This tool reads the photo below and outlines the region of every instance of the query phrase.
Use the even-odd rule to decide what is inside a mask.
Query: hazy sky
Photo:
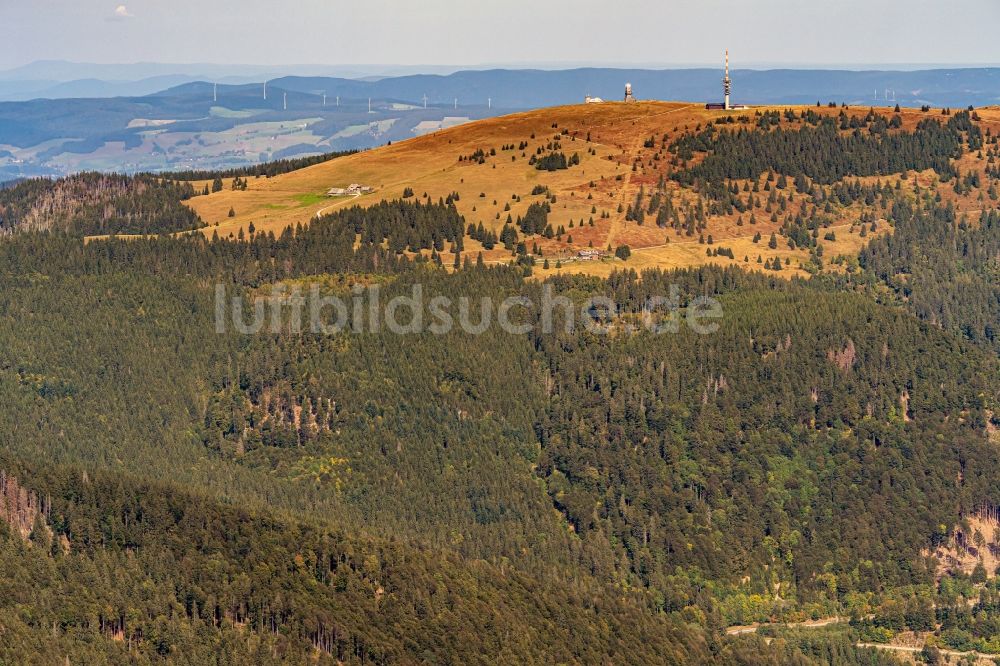
[[[559,62],[675,64],[716,63],[723,48],[730,47],[736,64],[785,63],[792,66],[813,64],[936,63],[976,64],[1000,62],[996,31],[1000,24],[1000,0],[573,0],[211,0],[0,0],[0,66],[10,67],[41,59],[118,63],[145,61],[274,64],[414,64],[475,65],[485,63],[555,63]]]

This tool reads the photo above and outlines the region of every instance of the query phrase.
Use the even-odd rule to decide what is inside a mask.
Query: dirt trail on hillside
[[[778,626],[794,628],[820,628],[839,623],[846,622],[847,618],[836,616],[824,618],[809,621],[786,623],[758,623],[750,625],[734,626],[727,628],[725,632],[728,635],[739,635],[756,633],[759,628],[770,626]]]
[[[860,642],[855,645],[864,648],[872,648],[881,650],[905,653],[910,654],[918,654],[924,649],[921,647],[897,646],[885,644]],[[1000,655],[994,654],[982,653],[974,651],[963,652],[939,648],[939,653],[945,656],[952,657],[956,657],[973,656],[980,660],[991,660],[1000,658]]]
[[[614,249],[614,243],[615,237],[620,227],[624,226],[625,222],[624,215],[616,212],[616,216],[612,218],[607,237],[607,245]],[[634,172],[630,167],[626,174],[618,200],[618,209],[625,207],[627,203],[627,199]],[[634,161],[634,157],[640,150],[647,137],[643,136],[637,136],[635,142],[629,152],[630,158]],[[651,117],[657,117],[682,111],[691,108],[696,105],[691,104],[668,110],[654,115]]]

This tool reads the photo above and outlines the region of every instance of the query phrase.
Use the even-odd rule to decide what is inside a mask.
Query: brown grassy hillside
[[[305,224],[319,215],[352,206],[399,198],[410,187],[418,200],[436,201],[457,192],[457,207],[468,222],[498,231],[508,218],[524,214],[530,204],[555,195],[549,220],[554,228],[566,228],[560,239],[532,238],[527,247],[537,244],[554,273],[559,259],[563,270],[604,274],[623,264],[617,261],[580,262],[573,259],[581,249],[629,245],[633,253],[628,265],[638,268],[692,266],[708,262],[756,264],[758,257],[786,259],[792,275],[807,253],[781,245],[773,250],[767,247],[768,236],[780,226],[759,213],[756,226],[739,225],[739,215],[710,216],[704,233],[692,237],[648,223],[642,226],[626,221],[624,211],[642,187],[649,194],[672,168],[665,146],[685,132],[695,130],[725,114],[688,103],[644,102],[636,104],[610,103],[549,108],[475,122],[271,178],[251,179],[246,191],[232,191],[227,182],[225,190],[188,202],[208,225],[204,233],[226,236],[250,229],[278,232],[290,225]],[[830,228],[837,238],[825,244],[826,256],[854,255],[866,241],[853,226],[860,214],[859,208],[838,210]],[[539,171],[529,163],[532,156],[542,157],[554,148],[568,156],[579,155],[580,165],[554,172]],[[325,194],[330,187],[345,187],[353,182],[375,187],[375,192],[361,197],[327,198]],[[666,188],[674,201],[696,205],[700,195],[669,181]],[[733,251],[735,259],[707,256],[704,236]],[[921,119],[939,114],[902,110],[903,128],[912,129]],[[983,204],[957,197],[948,187],[941,190],[963,210],[975,210]],[[1000,129],[1000,111],[980,111],[984,128]],[[968,154],[960,162],[963,171],[985,168],[985,160]],[[487,261],[508,261],[511,254],[500,245],[483,255]],[[467,238],[465,251],[473,257],[483,249],[478,242]],[[916,174],[924,187],[936,183],[935,173]],[[839,108],[816,107],[812,110],[825,115],[840,114]],[[752,116],[763,109],[728,112],[735,116]],[[538,185],[546,187],[549,195],[531,195]],[[865,115],[869,109],[850,109],[848,113]],[[877,109],[880,114],[892,115],[892,109]],[[751,242],[758,232],[765,242]],[[893,184],[900,176],[884,179]]]

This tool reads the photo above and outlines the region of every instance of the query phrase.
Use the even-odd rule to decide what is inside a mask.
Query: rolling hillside
[[[788,186],[789,204],[768,197],[775,192],[761,174],[750,195],[750,179],[734,179],[743,200],[755,202],[746,213],[731,207],[712,211],[712,198],[688,184],[670,180],[684,165],[670,147],[681,138],[723,119],[735,121],[720,127],[756,128],[763,114],[784,114],[785,107],[719,113],[692,103],[643,102],[636,104],[613,103],[549,108],[479,121],[268,179],[251,179],[245,191],[224,190],[188,202],[207,224],[205,234],[225,237],[245,231],[275,232],[345,208],[399,198],[411,191],[415,201],[452,201],[468,223],[499,235],[505,224],[527,214],[531,204],[549,204],[548,223],[564,232],[549,238],[541,234],[530,241],[540,249],[538,267],[545,274],[565,270],[607,275],[619,262],[579,261],[579,252],[594,249],[606,252],[627,244],[632,252],[629,265],[637,268],[697,266],[706,263],[742,264],[779,259],[795,272],[809,261],[809,245],[768,247],[768,237],[784,228],[790,215],[815,213],[817,195]],[[866,211],[864,203],[843,202],[821,212],[826,257],[852,256],[874,235],[890,230],[887,224],[863,232],[858,223]],[[704,221],[696,235],[650,217],[653,202],[669,199],[678,217],[697,215]],[[938,188],[943,178],[930,169],[849,179],[871,185],[913,180],[925,187]],[[901,131],[912,131],[924,119],[948,121],[939,111],[876,109],[871,112],[886,117],[899,115]],[[531,161],[555,152],[579,157],[579,165],[553,171],[539,169]],[[478,240],[468,238],[464,252],[474,257],[482,250],[486,261],[509,261],[512,252],[501,244],[487,251]],[[870,109],[795,107],[792,112],[836,119],[845,114],[862,119]],[[976,214],[984,207],[972,190],[961,196],[942,186],[943,196],[960,210]],[[375,192],[359,197],[325,197],[326,190],[354,183],[372,186]],[[984,173],[991,165],[986,156],[966,154],[959,163],[963,169]],[[984,110],[977,112],[986,131],[1000,131],[1000,111]],[[629,212],[638,199],[642,200],[644,223]],[[732,256],[708,256],[713,246],[732,250]],[[808,184],[821,189],[823,197],[833,191],[830,184]],[[792,131],[809,123],[784,120]],[[541,257],[550,259],[545,271]]]
[[[92,76],[117,76],[114,80],[75,80],[72,75],[86,68],[40,63],[21,72],[0,73],[0,95],[24,101],[0,102],[0,181],[37,175],[60,176],[87,170],[111,170],[128,172],[232,168],[296,155],[381,146],[465,119],[480,119],[516,110],[578,103],[588,94],[611,100],[621,99],[624,83],[631,80],[640,99],[712,101],[720,95],[719,69],[645,69],[583,68],[563,70],[484,70],[383,77],[316,76],[329,68],[291,67],[285,72],[301,76],[287,76],[268,68],[229,69],[206,66],[181,67],[138,65],[122,69],[94,67]],[[735,101],[750,104],[809,104],[831,100],[851,105],[884,104],[890,99],[905,107],[987,105],[1000,103],[996,90],[1000,70],[993,67],[905,71],[775,70],[734,70]],[[45,77],[69,76],[56,84]],[[272,93],[263,100],[264,80]]]
[[[892,664],[865,644],[907,641],[1000,654],[1000,572],[990,570],[1000,549],[997,477],[1000,213],[997,111],[864,109],[808,107],[711,112],[689,103],[607,104],[546,109],[483,121],[305,167],[295,160],[258,172],[126,176],[98,174],[22,182],[0,194],[0,561],[0,662],[25,663],[251,663]],[[482,327],[437,325],[418,303],[408,332],[388,323],[394,304],[419,292],[459,307],[479,297]],[[687,322],[706,296],[722,309],[717,328],[669,327],[673,313],[645,313],[647,302],[674,294]],[[486,322],[489,303],[522,303],[512,316],[527,329]],[[778,621],[801,624],[740,636],[724,629]],[[328,188],[373,187],[370,194],[329,199]],[[344,297],[343,327],[320,327]],[[550,324],[541,306],[548,295],[562,300]]]

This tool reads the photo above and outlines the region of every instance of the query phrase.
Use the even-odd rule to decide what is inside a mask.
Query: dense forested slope
[[[959,331],[970,340],[1000,350],[1000,209],[984,210],[973,220],[965,215],[959,217],[951,207],[934,206],[930,201],[934,195],[925,192],[921,198],[927,198],[920,207],[905,205],[895,208],[895,233],[872,243],[861,253],[860,262],[876,278],[882,281],[920,317],[936,325]]]
[[[469,373],[476,349],[435,370],[448,352],[447,340],[418,363],[417,344],[399,349],[395,339],[359,339],[336,354],[337,339],[243,339],[214,333],[211,275],[237,289],[256,283],[258,258],[289,252],[312,271],[339,268],[373,269],[374,256],[351,249],[350,236],[319,224],[295,239],[262,239],[253,245],[185,240],[82,245],[68,238],[21,235],[5,246],[3,404],[7,478],[37,498],[19,504],[39,508],[23,538],[11,528],[4,537],[9,575],[7,652],[121,661],[127,654],[200,660],[216,650],[232,663],[306,655],[312,644],[341,659],[379,663],[509,661],[654,661],[707,658],[703,628],[686,629],[681,619],[649,614],[642,593],[615,594],[603,581],[570,572],[574,548],[529,472],[535,453],[530,424],[538,398],[510,387],[505,396],[482,377],[481,397],[455,392],[450,408],[443,397]],[[258,399],[261,384],[296,395],[304,388],[336,400],[338,436],[294,444],[266,437],[236,458],[215,418],[221,401],[238,389]],[[214,504],[205,494],[286,516],[279,523]],[[193,490],[183,491],[120,478],[121,474],[174,479]],[[37,584],[57,598],[68,591],[74,602],[49,615],[50,602],[37,599]],[[484,280],[508,289],[518,281],[486,271]],[[300,521],[340,527],[352,536],[299,525]],[[496,399],[499,413],[487,414],[475,398]],[[332,465],[333,476],[315,470],[342,456],[348,469]],[[521,340],[523,371],[530,372],[530,345]],[[582,631],[587,637],[556,639],[556,633]],[[519,565],[509,563],[537,547],[539,551]],[[311,369],[295,366],[296,358],[320,363]],[[29,602],[36,610],[24,617],[15,610]],[[497,367],[510,375],[514,356]],[[366,367],[380,373],[365,381]],[[34,460],[25,470],[16,460]]]
[[[781,293],[746,291],[725,296],[726,317],[715,335],[639,336],[627,340],[581,337],[541,340],[554,375],[551,403],[538,427],[542,448],[539,469],[556,504],[581,534],[597,533],[620,544],[629,564],[617,573],[660,592],[667,607],[691,604],[703,578],[734,586],[745,575],[751,580],[740,594],[760,593],[781,607],[778,596],[820,601],[832,614],[846,595],[929,581],[933,572],[913,557],[943,523],[996,498],[992,466],[997,452],[984,440],[984,396],[996,391],[982,369],[996,366],[981,353],[902,314],[878,308],[860,297],[791,290]]]
[[[10,188],[0,189],[0,233],[19,231],[53,231],[79,235],[133,234],[156,234],[188,230],[205,226],[196,214],[181,203],[196,194],[190,183],[178,184],[147,175],[129,176],[110,174],[86,173],[58,180],[38,179],[25,180]]]
[[[898,116],[890,120],[873,112],[861,120],[842,111],[838,120],[807,113],[803,116],[808,126],[794,130],[785,130],[779,127],[781,115],[776,111],[759,117],[757,131],[745,128],[734,131],[718,130],[716,126],[710,126],[698,134],[686,134],[671,146],[672,151],[686,158],[697,152],[708,152],[700,163],[675,174],[678,181],[690,183],[699,178],[718,183],[726,179],[749,179],[771,170],[789,177],[804,176],[822,184],[834,184],[847,177],[871,176],[934,169],[943,174],[954,174],[949,159],[960,157],[964,131],[973,132],[971,149],[982,147],[982,134],[970,121],[968,111],[955,114],[944,125],[936,119],[922,119],[913,131],[890,132],[891,128],[902,126]],[[775,131],[766,131],[774,124]]]
[[[168,658],[174,662],[255,663],[451,663],[658,662],[705,661],[709,656],[703,629],[647,612],[636,599],[607,594],[594,603],[588,585],[540,580],[517,571],[394,540],[376,541],[294,522],[280,521],[217,503],[201,495],[105,473],[90,473],[64,468],[27,470],[5,458],[0,488],[17,516],[32,527],[21,533],[0,522],[0,559],[4,568],[0,606],[4,626],[0,658],[15,663],[52,663],[65,657],[85,663],[146,663]]]

